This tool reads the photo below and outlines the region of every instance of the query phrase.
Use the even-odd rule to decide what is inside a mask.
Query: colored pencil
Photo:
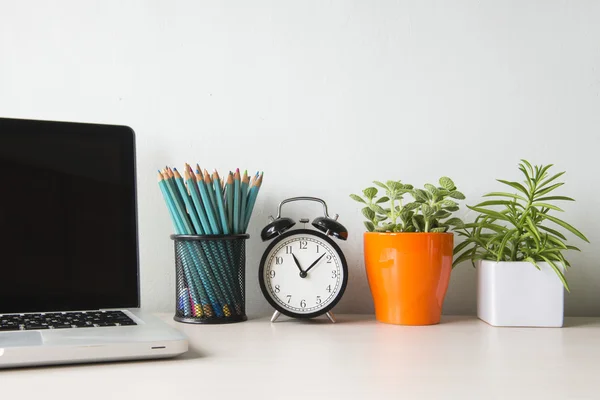
[[[247,199],[247,195],[249,187],[249,178],[246,170],[245,169],[243,177],[241,180],[240,194],[241,198],[240,213],[240,217],[241,233],[246,231],[245,223],[246,211]]]
[[[216,169],[213,173],[212,177],[215,194],[215,197],[219,213],[222,230],[224,234],[230,234],[226,215],[223,200],[221,193],[221,183],[220,178]],[[205,174],[205,183],[207,183],[207,177]]]
[[[199,190],[202,200],[211,228],[212,234],[220,234],[219,224],[217,222],[216,212],[213,209],[209,193],[203,179],[202,172],[198,169],[196,172],[196,176],[197,186]]]
[[[233,234],[239,234],[242,230],[240,221],[241,201],[240,180],[239,167],[234,174],[234,203]]]
[[[244,233],[247,230],[250,220],[256,201],[260,188],[262,184],[263,174],[261,173],[260,175],[253,183],[248,194],[248,198],[246,208],[246,216],[243,229]]]
[[[226,202],[228,221],[229,230],[232,231],[233,229],[234,201],[234,193],[233,172],[229,171],[226,184]]]

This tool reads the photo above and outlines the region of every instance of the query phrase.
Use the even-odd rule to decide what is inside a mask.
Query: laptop
[[[122,126],[12,119],[0,119],[0,310],[0,368],[8,367],[174,357],[187,351],[188,343],[184,334],[140,309],[140,295],[136,206],[135,137],[132,128]]]

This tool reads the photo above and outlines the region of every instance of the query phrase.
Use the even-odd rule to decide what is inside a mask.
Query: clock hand
[[[301,275],[304,273],[303,269],[302,269],[298,260],[294,254],[292,253],[293,258],[299,270]]]
[[[325,253],[322,255],[316,260],[311,264],[305,272],[307,273],[322,259],[325,255]]]

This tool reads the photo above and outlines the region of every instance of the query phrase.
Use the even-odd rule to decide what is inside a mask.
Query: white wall
[[[444,175],[451,176],[473,205],[483,193],[500,188],[493,178],[519,179],[516,164],[521,157],[536,163],[555,163],[557,170],[568,170],[563,193],[579,200],[568,207],[565,218],[588,234],[593,245],[582,245],[583,254],[572,254],[571,293],[566,298],[566,312],[571,315],[600,315],[599,212],[600,185],[596,165],[600,143],[600,1],[526,1],[328,1],[234,0],[226,1],[0,1],[0,116],[126,124],[137,131],[143,304],[153,310],[173,311],[174,281],[170,222],[155,180],[155,170],[166,164],[180,166],[187,161],[223,171],[237,167],[265,170],[265,181],[251,226],[248,256],[248,309],[251,316],[271,312],[257,287],[257,262],[265,246],[257,235],[279,200],[296,195],[322,196],[350,231],[350,239],[344,246],[353,274],[338,312],[373,312],[362,263],[362,220],[358,206],[347,197],[375,180],[398,179],[420,185]],[[467,263],[454,271],[445,307],[446,314],[475,312],[475,272]],[[318,206],[290,207],[293,216],[318,216]]]

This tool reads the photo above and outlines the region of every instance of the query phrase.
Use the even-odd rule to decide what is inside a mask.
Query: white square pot
[[[495,326],[544,327],[562,327],[564,311],[564,287],[556,273],[547,263],[541,262],[537,263],[541,270],[527,262],[497,262],[484,260],[477,263],[478,288],[477,293],[478,300],[477,309],[478,317],[489,324]],[[562,265],[558,266],[563,269]]]

